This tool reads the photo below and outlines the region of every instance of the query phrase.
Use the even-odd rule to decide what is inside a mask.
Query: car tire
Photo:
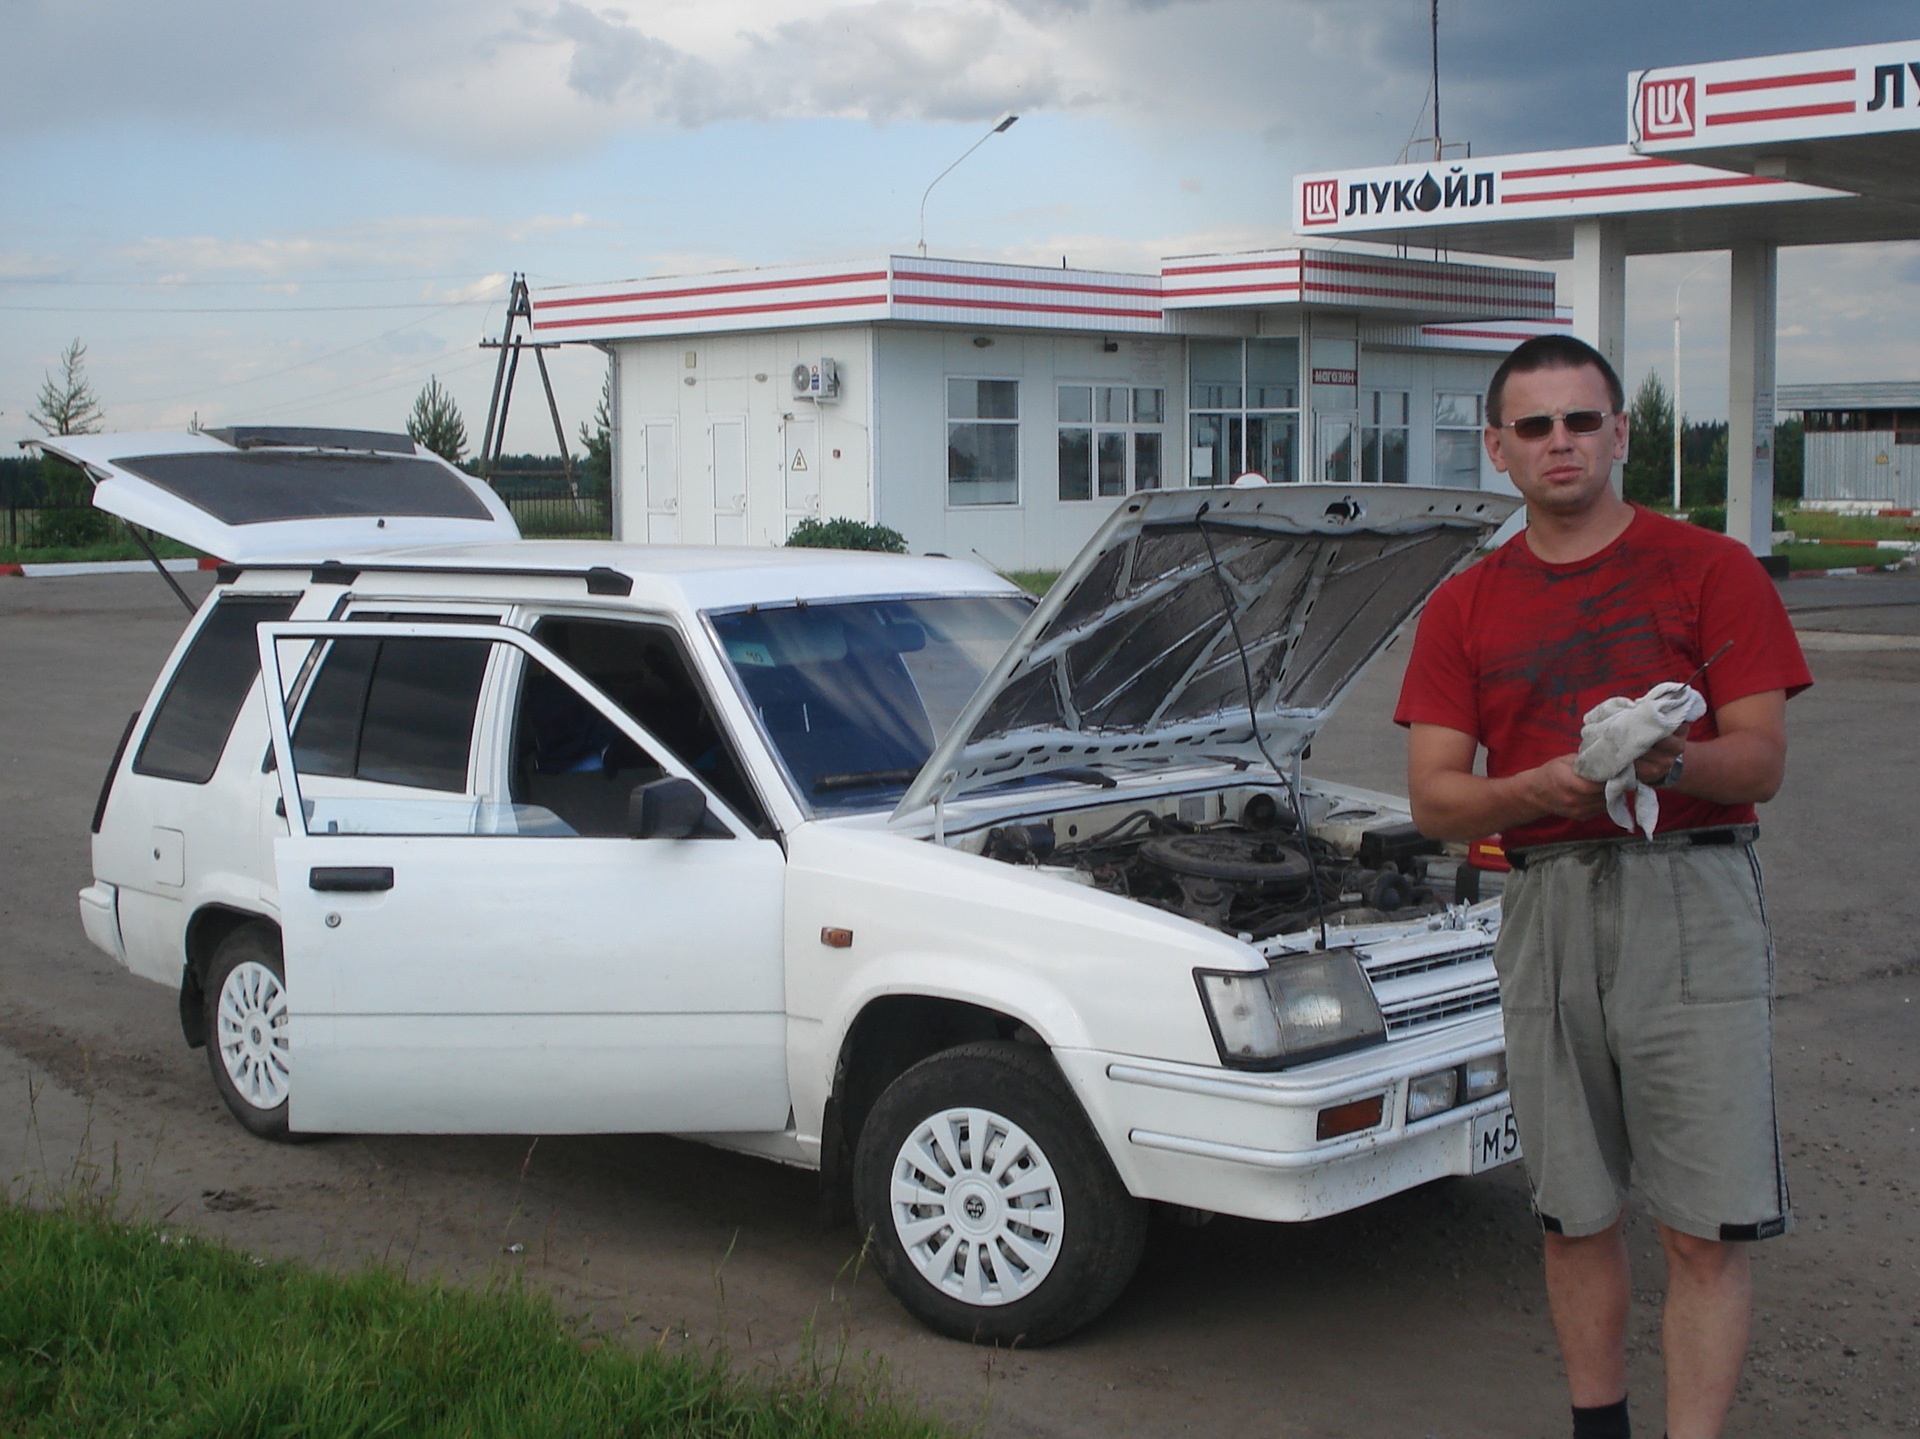
[[[215,951],[203,985],[205,1047],[215,1086],[238,1121],[255,1136],[284,1143],[292,1138],[288,1122],[291,1070],[287,1028],[287,998],[280,935],[271,925],[247,924],[226,935]]]
[[[942,1335],[981,1343],[1041,1345],[1065,1337],[1106,1311],[1124,1289],[1138,1266],[1147,1230],[1147,1205],[1129,1194],[1050,1054],[1034,1046],[992,1041],[938,1053],[907,1070],[885,1090],[862,1125],[853,1165],[856,1212],[882,1278],[909,1313]]]

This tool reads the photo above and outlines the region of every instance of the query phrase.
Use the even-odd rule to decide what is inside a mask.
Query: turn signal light
[[[1317,1120],[1317,1139],[1323,1141],[1375,1128],[1382,1122],[1385,1094],[1373,1096],[1324,1109],[1319,1112]]]

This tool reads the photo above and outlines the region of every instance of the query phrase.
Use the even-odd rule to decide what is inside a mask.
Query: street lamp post
[[[1686,282],[1712,262],[1712,256],[1695,266],[1676,284],[1673,317],[1672,454],[1672,506],[1677,513],[1681,506],[1682,440],[1680,397],[1681,333],[1681,292]]]
[[[923,258],[927,250],[925,238],[925,210],[928,197],[934,187],[968,157],[995,135],[1007,132],[1019,117],[1016,113],[1007,113],[986,133],[977,140],[953,162],[935,177],[923,193],[919,208],[919,230],[918,251]]]

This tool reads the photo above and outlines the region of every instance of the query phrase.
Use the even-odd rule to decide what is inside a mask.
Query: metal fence
[[[584,495],[578,498],[561,495],[524,498],[502,497],[522,534],[530,538],[564,537],[610,539],[612,535],[611,507],[607,497]]]

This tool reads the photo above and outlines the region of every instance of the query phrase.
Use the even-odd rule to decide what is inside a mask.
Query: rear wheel
[[[214,1082],[225,1103],[244,1127],[259,1137],[280,1141],[289,1140],[288,1107],[291,1085],[287,997],[279,934],[265,924],[248,924],[228,934],[214,953],[204,986],[206,1050]]]
[[[1051,1056],[1032,1046],[995,1042],[968,1045],[933,1056],[908,1070],[883,1093],[862,1127],[855,1158],[855,1200],[861,1226],[872,1235],[876,1265],[891,1291],[915,1317],[939,1333],[976,1342],[1042,1344],[1064,1337],[1105,1311],[1125,1288],[1139,1262],[1146,1230],[1146,1206],[1128,1194]]]

